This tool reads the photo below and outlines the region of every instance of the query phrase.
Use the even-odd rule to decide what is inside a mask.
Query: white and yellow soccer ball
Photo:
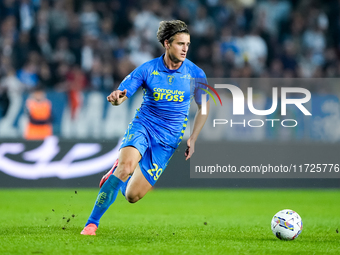
[[[278,238],[282,240],[293,240],[297,238],[301,232],[303,227],[302,219],[301,218],[298,213],[294,211],[289,209],[285,209],[280,211],[276,213],[272,219],[271,224],[271,228],[274,235]]]

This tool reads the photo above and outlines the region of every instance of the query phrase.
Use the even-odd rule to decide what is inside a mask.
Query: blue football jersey
[[[201,104],[201,95],[205,93],[201,88],[207,89],[202,83],[207,84],[206,76],[203,70],[187,59],[183,62],[179,69],[175,70],[171,70],[166,67],[163,61],[164,53],[161,57],[154,59],[143,64],[130,73],[121,83],[118,89],[122,91],[127,89],[127,97],[131,97],[141,86],[143,90],[143,101],[141,106],[137,111],[133,121],[139,121],[146,127],[149,133],[161,142],[170,146],[176,148],[182,139],[187,124],[190,102],[194,99],[197,104]]]

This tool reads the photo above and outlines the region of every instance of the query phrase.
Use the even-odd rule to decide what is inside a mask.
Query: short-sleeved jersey
[[[201,88],[207,89],[202,83],[207,83],[205,72],[189,60],[186,59],[177,70],[171,70],[166,67],[163,61],[164,53],[161,57],[154,59],[143,64],[137,68],[123,80],[118,89],[122,91],[127,89],[127,97],[132,96],[140,86],[143,90],[143,101],[141,106],[137,111],[133,121],[139,121],[145,126],[149,133],[161,142],[172,147],[176,148],[182,139],[188,120],[188,115],[191,99],[194,98],[197,104],[201,104],[201,95],[205,93]]]

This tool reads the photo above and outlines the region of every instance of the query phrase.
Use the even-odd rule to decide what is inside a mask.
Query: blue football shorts
[[[154,130],[143,125],[141,122],[134,119],[129,125],[124,136],[120,149],[129,146],[135,147],[139,151],[141,155],[141,160],[139,161],[139,165],[142,172],[147,181],[153,186],[164,171],[176,149],[160,142],[152,133]]]

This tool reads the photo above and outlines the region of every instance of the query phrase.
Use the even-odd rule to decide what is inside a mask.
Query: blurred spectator
[[[89,75],[90,87],[92,89],[97,90],[101,90],[103,86],[103,82],[102,78],[103,73],[102,72],[102,63],[100,59],[98,58],[96,58],[93,63],[92,68]]]
[[[108,62],[102,62],[98,57],[94,62],[91,71],[89,75],[89,79],[90,87],[91,89],[99,91],[112,92],[114,88],[114,83],[113,70],[112,65]]]
[[[255,28],[254,28],[249,35],[244,36],[243,41],[243,55],[246,60],[251,66],[256,73],[259,74],[262,72],[265,67],[267,55],[268,49],[267,51],[267,46],[264,40],[259,35],[259,31]]]
[[[4,117],[6,114],[8,110],[10,102],[8,94],[8,91],[7,87],[1,85],[0,83],[0,119]]]
[[[289,16],[291,5],[289,1],[283,0],[266,0],[259,2],[256,8],[256,13],[258,25],[263,28],[267,31],[273,36],[277,36],[280,31],[280,27],[283,21],[285,21]]]
[[[15,17],[16,16],[7,16],[1,24],[1,38],[4,38],[1,40],[9,39],[13,44],[18,38],[18,32],[19,32],[16,27],[17,23]],[[4,45],[1,47],[5,47]]]
[[[231,64],[231,65],[235,65],[239,66],[243,62],[242,49],[242,44],[240,38],[238,38],[232,34],[232,30],[230,28],[226,27],[222,30],[221,40],[221,44],[220,46],[221,48],[220,53],[224,61],[225,61]]]
[[[49,65],[45,62],[40,65],[40,67],[38,76],[39,80],[39,86],[45,89],[46,90],[53,89],[55,84],[54,83],[51,71]]]
[[[79,17],[82,26],[82,30],[84,34],[89,35],[93,37],[98,37],[99,35],[99,26],[100,18],[98,14],[96,13],[92,2],[88,1],[83,4],[82,10]]]
[[[34,19],[34,15],[35,15],[33,6],[32,1],[28,0],[20,0],[19,13],[20,26],[20,30],[23,31],[29,32],[33,27],[35,22]]]
[[[325,53],[325,59],[323,67],[325,73],[325,77],[327,77],[331,78],[336,77],[336,71],[338,63],[337,64],[337,59],[336,52],[334,48],[328,48]]]
[[[313,63],[312,56],[312,51],[308,50],[305,50],[300,58],[299,62],[298,71],[298,76],[302,78],[310,78],[314,75],[313,74],[317,67],[317,64],[316,66],[314,61]]]
[[[26,109],[29,119],[29,120],[24,133],[24,138],[28,140],[42,140],[47,137],[53,135],[52,122],[52,107],[51,102],[47,99],[44,91],[40,88],[36,88],[31,94],[31,96],[27,99],[26,104]]]
[[[53,50],[51,45],[46,34],[41,33],[41,34],[38,35],[37,42],[37,48],[42,55],[46,61],[51,62],[52,60],[52,58]]]
[[[106,53],[108,54],[112,54],[112,51],[116,49],[118,46],[119,41],[117,37],[114,32],[114,28],[112,19],[109,17],[107,17],[103,19],[101,23],[101,33],[99,37],[99,41],[101,50]]]
[[[20,81],[16,75],[15,69],[12,67],[8,67],[6,71],[6,73],[2,79],[1,77],[0,83],[0,87],[5,88],[10,95],[11,93],[20,95],[25,89],[25,85]]]
[[[197,17],[193,23],[192,22],[192,26],[190,30],[192,34],[193,35],[199,37],[207,38],[208,37],[213,37],[215,33],[215,26],[211,17],[208,16],[206,7],[202,5],[201,5],[196,9],[197,11]]]
[[[208,7],[208,13],[211,18],[214,19],[214,26],[215,26],[220,30],[224,27],[228,27],[228,22],[231,18],[233,11],[230,5],[227,0],[222,0],[218,1],[207,1]]]
[[[275,78],[282,78],[283,72],[283,65],[280,59],[275,59],[271,62],[270,71],[270,77]]]
[[[34,33],[36,37],[43,36],[47,37],[48,39],[50,29],[48,19],[49,11],[47,10],[40,10],[37,14],[37,20],[36,24],[33,29],[33,33]]]
[[[66,78],[69,101],[71,113],[71,118],[74,119],[76,118],[79,110],[82,104],[83,98],[82,92],[85,88],[87,81],[85,76],[82,71],[78,65],[74,65],[70,71],[67,75]]]
[[[24,67],[17,72],[17,76],[21,83],[23,83],[26,89],[30,90],[35,88],[38,84],[37,66],[31,61],[28,61],[24,66]]]
[[[340,4],[334,0],[329,3],[318,1],[264,0],[260,1],[194,0],[178,0],[169,2],[158,0],[136,2],[115,0],[111,1],[97,1],[3,0],[0,4],[0,77],[6,75],[8,66],[14,66],[21,81],[29,87],[36,87],[37,80],[49,88],[68,91],[67,75],[70,71],[70,66],[79,65],[81,75],[89,78],[91,89],[102,90],[118,85],[133,67],[160,55],[163,51],[155,36],[160,21],[170,19],[182,19],[189,25],[191,34],[191,45],[187,57],[203,68],[208,76],[257,77],[338,77],[340,73],[339,67],[340,53]],[[104,68],[107,72],[106,85],[103,85]],[[116,80],[117,84],[112,83],[111,79]]]
[[[147,47],[147,44],[142,42],[139,49],[135,49],[129,54],[129,58],[130,60],[136,67],[152,59],[153,59],[152,50]]]
[[[152,1],[145,2],[142,6],[142,10],[139,12],[137,14],[134,18],[134,27],[136,30],[138,36],[145,40],[153,45],[154,45],[158,46],[159,44],[155,35],[157,32],[159,26],[159,22],[161,21],[160,15],[162,6],[161,5],[159,0],[152,0]]]
[[[186,10],[190,17],[188,22],[189,24],[195,20],[196,20],[196,16],[197,10],[199,7],[199,1],[195,0],[180,0],[181,6],[180,10],[181,9]]]
[[[68,89],[67,76],[70,70],[70,66],[66,63],[60,63],[55,69],[57,70],[54,72],[53,79],[54,88],[58,91],[67,91]]]
[[[114,77],[114,72],[113,66],[112,64],[108,62],[104,62],[103,67],[103,83],[102,81],[103,86],[102,87],[103,89],[106,93],[110,93],[114,90],[118,88],[117,84],[115,84]]]
[[[65,62],[71,65],[74,63],[75,63],[75,57],[71,50],[69,48],[69,43],[67,37],[60,37],[57,41],[55,51],[53,52],[52,59],[55,62],[59,63],[61,62]]]
[[[5,37],[4,39],[3,37],[2,46],[1,44],[2,50],[2,55],[5,56],[11,56],[13,52],[13,39],[10,37]]]
[[[0,22],[1,22],[9,16],[15,16],[17,12],[17,1],[15,0],[4,0],[0,2]]]
[[[307,29],[303,35],[303,46],[310,52],[312,60],[314,61],[316,65],[320,65],[323,64],[324,59],[323,57],[323,53],[326,47],[326,39],[324,34],[322,30],[315,25],[312,27]]]
[[[89,35],[85,35],[83,38],[83,46],[82,46],[80,54],[81,54],[81,68],[86,72],[90,71],[90,70],[92,67],[94,59],[94,50],[95,38]]]
[[[0,54],[0,77],[2,77],[6,75],[7,75],[8,71],[12,68],[12,65],[11,58],[7,56],[2,55],[2,57]]]
[[[14,66],[17,69],[21,68],[28,59],[29,52],[33,50],[33,47],[31,37],[29,33],[25,32],[21,32],[19,36],[19,39],[14,46],[13,51],[12,58]]]
[[[286,31],[283,31],[282,35],[281,36],[284,41],[291,41],[296,52],[300,52],[301,51],[302,43],[302,37],[306,24],[306,22],[304,18],[301,13],[300,13],[296,11],[291,14],[291,18],[289,22],[288,23]]]
[[[296,49],[294,43],[291,41],[286,41],[284,45],[284,51],[282,57],[281,55],[281,59],[283,66],[284,70],[288,70],[287,69],[293,72],[295,72],[295,71],[297,67],[297,58]]]
[[[54,1],[54,5],[49,14],[49,20],[51,35],[51,39],[54,41],[61,33],[67,29],[69,22],[67,12],[65,6],[65,1],[63,0],[57,0],[59,1]]]
[[[75,56],[76,60],[76,61],[79,65],[80,61],[80,51],[82,44],[82,34],[79,19],[77,15],[73,14],[70,18],[70,22],[68,27],[66,31],[62,34],[67,38],[68,38],[69,44],[70,49]]]
[[[131,61],[130,61],[128,57],[123,57],[125,58],[122,58],[118,66],[117,67],[117,79],[120,81],[122,81],[135,67]]]

